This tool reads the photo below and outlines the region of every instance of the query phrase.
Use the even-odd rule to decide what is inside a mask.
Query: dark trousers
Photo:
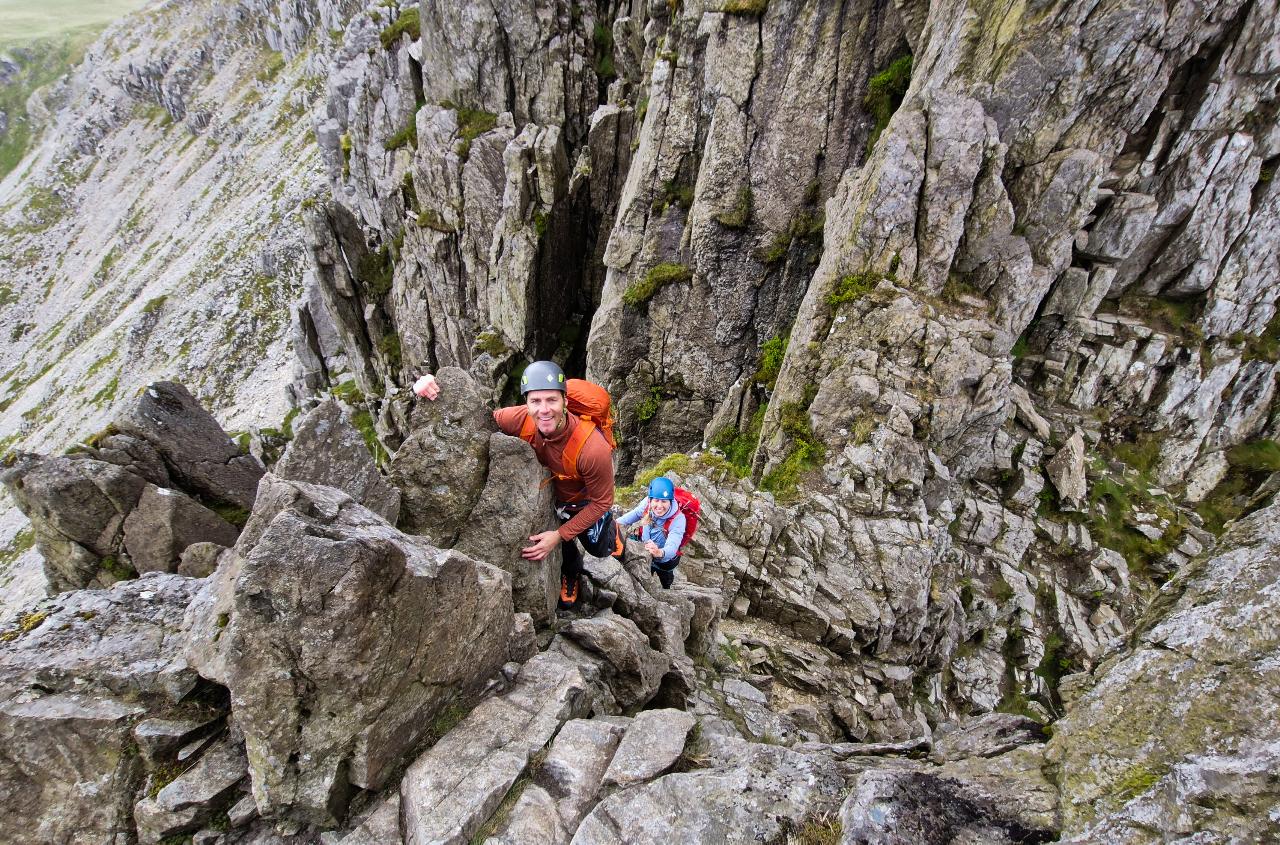
[[[679,554],[671,561],[664,563],[656,559],[651,559],[651,572],[656,573],[663,588],[668,589],[673,585],[675,568],[678,564],[679,560]]]
[[[572,582],[577,580],[583,569],[583,548],[592,555],[598,557],[607,557],[613,553],[617,536],[613,512],[606,512],[597,523],[571,540],[561,543],[562,565],[561,574]],[[573,517],[574,513],[570,512],[559,519],[562,526]]]

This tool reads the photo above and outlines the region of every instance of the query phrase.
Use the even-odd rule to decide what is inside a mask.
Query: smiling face
[[[652,498],[650,501],[650,510],[653,515],[657,517],[665,517],[669,512],[671,505],[671,501],[666,499],[660,499]]]
[[[531,390],[525,396],[527,412],[535,421],[538,431],[545,437],[551,436],[562,428],[566,421],[566,407],[565,394],[560,390]]]

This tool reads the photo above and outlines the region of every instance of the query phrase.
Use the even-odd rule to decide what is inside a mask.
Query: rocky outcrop
[[[255,799],[262,813],[330,827],[343,818],[351,786],[377,790],[427,729],[430,719],[448,706],[470,700],[506,660],[513,619],[508,578],[498,570],[406,536],[338,490],[266,476],[256,508],[236,549],[236,558],[211,578],[187,615],[193,638],[188,657],[200,673],[228,687],[249,757]],[[467,643],[468,659],[458,660],[455,643]]]
[[[17,454],[0,477],[19,508],[31,519],[51,592],[109,585],[142,572],[176,572],[185,548],[198,543],[233,544],[237,537],[242,523],[263,470],[258,460],[243,454],[208,413],[181,384],[155,382],[93,446],[80,446],[63,457]]]
[[[392,524],[396,523],[400,508],[400,492],[382,476],[361,435],[351,424],[346,414],[336,401],[330,400],[322,403],[294,424],[294,437],[272,471],[280,478],[333,487],[342,491]]]

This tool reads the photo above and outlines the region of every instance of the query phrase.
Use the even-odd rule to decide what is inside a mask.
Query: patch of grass
[[[637,420],[642,423],[646,423],[652,419],[656,415],[661,403],[663,397],[659,387],[653,386],[648,394],[638,407],[636,413]]]
[[[662,215],[668,207],[675,205],[686,211],[692,206],[694,195],[694,186],[679,183],[675,178],[664,183],[652,202],[651,209],[655,215]]]
[[[408,145],[416,149],[417,143],[416,117],[411,115],[408,120],[407,124],[400,130],[388,138],[384,146],[387,151],[392,151]]]
[[[533,755],[523,771],[506,794],[498,807],[490,817],[480,828],[470,841],[471,845],[480,845],[485,842],[506,825],[510,815],[524,791],[537,775],[547,755],[549,748],[544,748]]]
[[[402,360],[402,351],[400,335],[394,331],[390,331],[378,339],[378,349],[386,361],[389,368],[394,371],[399,371]]]
[[[445,222],[439,213],[433,209],[425,208],[418,213],[416,220],[417,224],[420,228],[427,228],[445,234],[455,234],[456,230]]]
[[[1044,656],[1033,673],[1044,680],[1049,690],[1050,699],[1056,710],[1061,711],[1061,702],[1058,691],[1062,678],[1076,670],[1072,660],[1068,657],[1065,640],[1056,632],[1051,632],[1045,640]]]
[[[409,35],[411,40],[417,41],[420,37],[420,26],[419,7],[415,5],[403,10],[397,19],[380,33],[380,39],[384,49],[389,49],[405,34]]]
[[[117,581],[129,580],[138,577],[138,573],[130,563],[121,559],[114,555],[108,555],[100,560],[98,565],[100,570],[108,574]]]
[[[25,105],[33,92],[57,79],[80,62],[86,49],[106,22],[97,18],[104,10],[91,4],[78,4],[56,16],[56,29],[50,30],[51,21],[47,15],[29,14],[22,16],[29,22],[25,28],[11,18],[4,22],[5,37],[12,43],[22,40],[25,56],[17,64],[14,72],[0,88],[0,108],[8,117],[8,127],[0,137],[0,178],[4,177],[18,165],[31,147],[33,140],[33,123]],[[40,24],[37,29],[30,26],[37,20]]]
[[[0,569],[5,569],[34,546],[35,539],[34,530],[27,528],[18,532],[12,539],[6,548],[0,550]]]
[[[1280,445],[1271,440],[1259,440],[1233,447],[1225,453],[1230,467],[1223,478],[1195,509],[1204,521],[1205,528],[1216,535],[1221,534],[1227,524],[1255,510],[1263,502],[1254,502],[1255,492],[1272,472],[1280,471]]]
[[[716,215],[714,219],[726,228],[738,230],[745,229],[752,218],[754,203],[754,196],[752,190],[749,186],[745,186],[739,190],[733,208],[726,212]]]
[[[365,402],[365,398],[354,380],[348,380],[330,389],[330,395],[347,404],[352,405]]]
[[[109,382],[92,397],[91,402],[96,405],[103,405],[113,401],[116,397],[119,386],[119,381],[118,376],[112,378]]]
[[[838,813],[831,812],[809,817],[803,820],[795,830],[789,834],[787,841],[790,845],[839,845],[843,832],[843,826]]]
[[[161,295],[148,300],[141,309],[143,314],[152,314],[160,310],[167,300],[168,295]]]
[[[782,406],[780,414],[781,428],[790,440],[790,447],[785,459],[761,480],[761,488],[773,493],[781,500],[789,500],[797,494],[799,482],[804,474],[819,467],[825,455],[825,447],[814,437],[808,414],[808,402],[789,402]]]
[[[207,507],[227,522],[239,528],[243,528],[250,515],[250,511],[242,506],[223,502],[205,503]]]
[[[669,284],[687,282],[692,279],[692,272],[685,266],[679,263],[663,262],[650,269],[642,278],[629,285],[622,297],[624,304],[635,307],[649,300],[663,287]]]
[[[389,462],[390,456],[378,437],[375,422],[372,414],[366,407],[360,407],[353,412],[351,418],[352,424],[360,433],[377,465],[384,466]]]
[[[266,50],[263,64],[256,76],[257,81],[263,83],[270,83],[285,68],[286,64],[285,58],[281,52]]]
[[[761,405],[752,416],[745,431],[741,431],[736,428],[726,428],[718,432],[711,445],[724,452],[729,465],[736,476],[741,478],[749,475],[754,454],[758,446],[763,421],[768,405]]]
[[[9,284],[0,282],[0,307],[5,307],[17,301],[19,297],[14,292],[12,288]]]
[[[440,710],[435,716],[428,727],[425,739],[428,744],[433,745],[455,728],[472,710],[459,702],[453,702]]]
[[[473,346],[476,350],[490,354],[492,356],[497,357],[508,351],[508,347],[497,332],[485,331],[477,335]]]
[[[1122,298],[1118,306],[1121,313],[1143,320],[1156,330],[1171,336],[1186,346],[1197,347],[1203,343],[1203,332],[1198,323],[1203,304],[1202,297],[1178,300],[1166,298],[1134,295]]]
[[[910,84],[913,58],[909,53],[898,57],[884,70],[870,78],[863,104],[872,118],[872,128],[868,138],[867,149],[869,154],[893,115],[901,104]]]
[[[659,476],[666,475],[673,472],[683,476],[695,472],[698,466],[694,459],[682,453],[674,453],[664,458],[652,467],[637,474],[630,485],[615,490],[615,501],[622,502],[638,501],[642,497],[646,495],[648,486],[651,481]]]
[[[825,301],[831,308],[838,308],[843,304],[857,301],[876,288],[881,280],[887,278],[885,275],[872,271],[864,271],[859,273],[847,274],[839,279],[833,289],[826,297]]]
[[[772,390],[775,386],[789,342],[789,333],[773,336],[762,345],[760,353],[760,363],[753,377],[754,381]]]
[[[1232,335],[1231,340],[1243,346],[1242,355],[1242,360],[1246,362],[1255,360],[1270,363],[1280,362],[1280,307],[1259,336],[1240,332]]]
[[[724,13],[728,14],[758,17],[764,14],[768,6],[768,0],[726,0],[725,4],[722,9]]]
[[[462,142],[458,149],[458,154],[463,161],[467,161],[472,142],[478,137],[490,131],[496,126],[497,115],[486,111],[466,108],[455,104],[449,100],[444,100],[439,104],[443,108],[454,110],[457,114],[458,132]]]

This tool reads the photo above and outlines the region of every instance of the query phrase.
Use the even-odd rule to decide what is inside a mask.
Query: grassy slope
[[[57,79],[79,62],[88,46],[107,23],[142,5],[145,0],[46,0],[39,3],[28,0],[0,0],[0,55],[17,63],[20,69],[14,78],[0,86],[0,108],[8,117],[8,129],[0,138],[0,179],[14,169],[32,144],[31,128],[26,118],[25,102],[33,91]]]

